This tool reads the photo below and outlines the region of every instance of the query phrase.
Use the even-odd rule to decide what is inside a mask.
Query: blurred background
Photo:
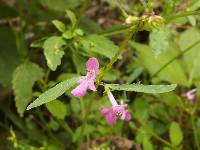
[[[118,121],[115,126],[109,126],[100,112],[101,106],[110,106],[107,96],[103,94],[103,88],[99,87],[98,93],[89,93],[81,100],[74,98],[68,90],[59,98],[42,106],[26,111],[27,105],[45,91],[60,82],[77,75],[82,75],[86,74],[85,63],[88,58],[94,56],[99,59],[101,68],[108,63],[121,42],[127,35],[124,11],[129,15],[141,17],[148,7],[148,1],[142,0],[0,0],[0,150],[74,150],[78,149],[87,150],[184,150],[200,150],[200,112],[199,108],[200,66],[200,15],[187,15],[187,12],[196,12],[190,14],[200,14],[200,0],[155,0],[153,7],[155,14],[161,16],[166,20],[162,29],[145,30],[137,32],[132,38],[121,57],[103,79],[107,83],[117,83],[170,84],[174,83],[179,84],[175,91],[163,94],[147,94],[131,92],[113,92],[119,102],[127,103],[134,118],[128,122]],[[63,49],[64,53],[54,59],[55,66],[47,64],[47,55],[44,51],[45,40],[53,36],[61,37],[61,33],[67,43]],[[53,20],[59,20],[65,25],[68,32],[64,35],[61,28],[56,26]],[[66,10],[71,10],[75,16],[75,23],[73,28],[73,18],[66,14]],[[195,88],[192,99],[185,94]],[[47,44],[50,49],[57,44],[52,41]],[[93,43],[94,48],[89,50],[88,43]],[[71,28],[77,29],[75,34],[71,34]],[[83,42],[81,38],[88,39]]]

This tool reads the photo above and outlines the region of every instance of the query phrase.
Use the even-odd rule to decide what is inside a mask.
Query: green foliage
[[[146,136],[143,140],[143,149],[146,150],[154,150],[153,145],[147,137]]]
[[[17,110],[21,117],[22,116],[28,104],[32,99],[32,88],[35,82],[36,81],[41,79],[43,75],[42,69],[36,64],[29,62],[27,63],[21,64],[21,65],[17,67],[14,73],[13,78],[13,82],[12,80],[13,85],[13,89],[15,94],[15,99]]]
[[[154,53],[157,58],[160,54],[168,49],[169,45],[170,32],[165,29],[160,30],[154,29],[150,34],[150,38],[149,36],[150,42],[150,46]]]
[[[61,48],[66,44],[65,42],[62,38],[57,36],[52,36],[54,37],[51,37],[46,40],[45,41],[43,46],[44,50],[44,54],[46,58],[48,67],[52,70],[55,71],[58,65],[59,66],[61,63],[61,58],[63,57],[64,53],[63,49]]]
[[[139,74],[140,76],[143,71],[143,67],[138,67],[140,68],[136,68],[130,75],[127,80],[127,84],[130,84],[132,82],[137,78],[138,78]]]
[[[17,66],[19,63],[19,57],[17,53],[17,50],[15,42],[15,38],[10,28],[8,27],[2,27],[4,26],[0,27],[0,62],[0,83],[4,85],[4,86],[8,86],[11,84],[10,82],[12,78],[12,74],[14,70]]]
[[[185,53],[184,56],[184,63],[185,69],[189,77],[189,83],[191,84],[194,79],[200,79],[200,69],[199,71],[200,63],[200,50],[199,52],[200,46],[200,42],[199,44],[193,47],[190,51]],[[196,42],[199,41],[200,41],[200,30],[195,28],[192,28],[184,32],[180,35],[179,44],[182,51],[186,49]]]
[[[0,138],[0,149],[48,150],[83,149],[99,150],[108,149],[179,150],[200,150],[200,119],[198,115],[200,111],[199,107],[200,63],[200,32],[199,27],[200,23],[199,0],[192,0],[182,4],[182,0],[155,1],[105,0],[100,1],[78,0],[1,0],[0,5],[0,110],[1,117],[0,122],[3,138]],[[87,69],[87,60],[92,57],[96,57],[99,62],[99,72],[95,80],[96,91],[87,90],[87,94],[79,99],[71,95],[71,89],[79,85],[78,80],[83,76],[87,75],[85,85],[81,85],[79,90],[86,90],[93,77],[93,71]],[[109,126],[106,121],[106,117],[110,117],[111,112],[105,117],[101,114],[102,108],[113,108],[107,94],[108,90],[112,92],[118,104],[126,106],[125,110],[114,111],[118,122],[113,126]],[[186,93],[196,88],[195,99],[190,101]],[[132,117],[130,121],[124,121],[124,115],[128,110]],[[41,106],[23,115],[26,108],[27,110]],[[9,87],[12,83],[12,91]],[[13,106],[15,102],[17,109]]]
[[[52,22],[57,29],[61,32],[65,32],[66,28],[65,29],[65,24],[60,21],[56,20],[53,20]]]
[[[69,89],[74,86],[79,78],[80,77],[75,77],[70,79],[69,79],[62,82],[58,84],[54,87],[48,90],[42,94],[33,102],[27,107],[27,110],[31,109],[35,107],[37,107],[43,104],[47,103],[56,99],[63,94]]]
[[[79,0],[72,0],[74,1],[68,0],[40,0],[40,3],[45,6],[46,6],[50,9],[52,10],[64,12],[66,9],[70,9],[75,7],[79,4]]]
[[[53,116],[59,119],[64,119],[67,114],[67,111],[66,104],[65,104],[62,102],[58,100],[53,100],[55,101],[52,101],[48,103],[46,103],[46,106],[47,108]]]
[[[138,55],[138,59],[141,64],[148,70],[151,75],[152,75],[155,73],[162,67],[167,63],[173,58],[178,55],[179,51],[178,53],[177,46],[176,48],[174,43],[172,43],[170,44],[170,48],[165,52],[160,55],[159,58],[155,58],[151,48],[143,44],[135,43],[136,42],[130,44],[137,50]],[[157,75],[157,79],[160,81],[167,81],[171,83],[176,83],[184,86],[188,86],[188,84],[185,73],[180,62],[181,61],[176,60],[171,63],[165,68]]]
[[[81,39],[81,43],[83,46],[84,50],[90,52],[88,51],[94,52],[100,54],[109,58],[112,58],[116,52],[117,52],[118,48],[114,43],[107,38],[103,36],[94,34],[86,36],[82,41]]]
[[[176,84],[166,85],[151,85],[135,84],[127,84],[123,85],[115,84],[106,84],[106,88],[107,87],[112,90],[125,91],[133,91],[137,92],[150,93],[164,93],[169,92],[175,89],[177,85]]]
[[[170,126],[169,134],[171,143],[175,146],[177,146],[181,143],[183,139],[183,135],[180,127],[178,123],[174,122],[172,122]]]
[[[77,21],[77,19],[75,15],[72,11],[68,10],[66,12],[68,17],[69,17],[70,20],[72,25],[72,28],[75,28]]]
[[[47,38],[43,37],[45,38],[42,38],[38,40],[33,41],[30,46],[34,48],[43,48],[44,42],[45,42]]]

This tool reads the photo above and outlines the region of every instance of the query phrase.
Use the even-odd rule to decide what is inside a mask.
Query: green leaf
[[[64,40],[61,37],[55,36],[48,38],[45,42],[43,46],[44,50],[44,54],[46,58],[47,62],[47,64],[51,70],[55,71],[57,67],[57,66],[61,64],[61,58],[63,57],[64,53],[63,49],[62,51],[62,46],[66,44]]]
[[[193,79],[200,79],[200,68],[199,70],[200,64],[200,43],[199,43],[191,49],[186,53],[184,55],[184,63],[185,69],[189,77],[189,80],[190,84],[192,83]],[[199,41],[200,41],[200,30],[195,28],[190,28],[192,29],[187,30],[180,35],[179,43],[181,50],[185,50],[186,49],[196,42]]]
[[[144,137],[143,142],[142,146],[143,144],[143,150],[154,150],[153,146],[150,140],[150,139],[147,138],[149,137]]]
[[[68,10],[66,10],[67,15],[69,18],[72,24],[72,28],[74,28],[76,26],[77,20],[76,16],[75,15],[72,11]]]
[[[74,36],[74,34],[72,30],[69,30],[65,31],[62,35],[62,37],[68,40],[68,39],[72,39]]]
[[[75,7],[79,4],[80,0],[40,0],[39,2],[43,5],[48,7],[49,9],[61,12],[63,12],[68,9],[71,9]]]
[[[133,82],[140,74],[141,76],[142,71],[143,73],[144,68],[143,67],[139,67],[135,69],[130,75],[127,80],[127,84],[129,84]]]
[[[111,41],[107,38],[103,36],[94,34],[87,36],[81,41],[81,42],[85,51],[91,51],[105,56],[109,58],[112,58],[117,51],[118,50],[118,46],[117,46]]]
[[[53,100],[55,101],[52,101],[48,103],[46,103],[46,106],[50,113],[55,117],[59,119],[64,119],[67,114],[66,104],[65,104],[62,102],[58,100]]]
[[[66,28],[65,29],[65,24],[62,22],[58,20],[53,20],[52,22],[57,29],[61,32],[65,32]]]
[[[75,52],[77,51],[73,52],[72,59],[75,66],[78,74],[85,74],[86,73],[85,70],[85,61],[86,63],[87,59],[81,55],[77,52]]]
[[[183,139],[183,135],[181,130],[179,124],[175,122],[172,122],[170,126],[169,134],[171,142],[174,146],[177,146],[181,143]]]
[[[105,73],[105,74],[103,78],[104,81],[107,81],[112,82],[116,80],[120,77],[120,71],[116,69],[110,69],[110,71]]]
[[[45,42],[47,38],[45,37],[40,39],[39,39],[32,42],[30,46],[34,48],[43,48],[44,42]]]
[[[33,102],[27,107],[27,110],[31,109],[35,107],[37,107],[43,104],[47,103],[56,99],[72,87],[74,86],[79,78],[80,77],[76,77],[72,78],[68,80],[66,80],[58,84],[52,88],[43,93]]]
[[[23,114],[26,108],[27,104],[31,101],[32,97],[32,88],[35,82],[36,81],[42,78],[43,74],[42,70],[37,64],[31,63],[24,63],[17,67],[17,68],[14,73],[13,78],[13,82],[12,80],[14,93],[15,95],[15,99],[17,110],[21,117]]]
[[[173,91],[176,87],[177,85],[176,84],[166,85],[151,85],[135,84],[125,84],[121,85],[117,84],[106,84],[106,87],[110,88],[111,90],[124,91],[133,91],[137,92],[150,93],[163,93]]]
[[[157,58],[162,52],[163,52],[167,50],[169,46],[169,44],[170,32],[165,29],[161,30],[154,29],[150,34],[149,41],[150,39],[150,47],[152,48],[153,52]]]
[[[129,43],[137,50],[139,64],[140,62],[147,70],[148,68],[149,73],[152,75],[156,72],[168,62],[173,58],[179,54],[179,51],[177,47],[174,43],[170,43],[170,46],[168,50],[160,55],[159,58],[155,58],[151,48],[143,44],[141,44],[134,42]],[[181,85],[188,86],[188,84],[185,73],[183,69],[179,60],[175,60],[164,69],[156,76],[159,81],[167,81],[171,83],[176,83]]]

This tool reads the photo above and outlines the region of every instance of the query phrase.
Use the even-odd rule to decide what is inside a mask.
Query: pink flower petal
[[[89,59],[86,64],[86,67],[88,71],[94,70],[97,75],[99,71],[99,63],[97,58],[93,57]]]
[[[127,121],[131,120],[131,118],[132,118],[130,113],[128,112],[126,112],[122,114],[121,119]]]
[[[93,91],[96,91],[96,88],[94,82],[90,82],[88,86],[89,89]]]
[[[104,116],[108,114],[108,113],[112,111],[112,109],[108,108],[102,108],[101,110],[101,114]]]
[[[71,91],[71,94],[75,97],[79,98],[85,96],[87,89],[88,85],[84,82],[81,83],[81,84],[76,87],[76,88]]]
[[[85,82],[85,76],[82,76],[84,77],[80,77],[82,78],[78,80],[77,83],[81,84],[84,80]]]
[[[101,114],[106,118],[106,122],[110,125],[112,125],[116,124],[116,116],[112,109],[113,108],[102,108],[101,110]]]
[[[115,112],[110,111],[112,112],[109,112],[109,113],[105,115],[106,119],[106,122],[110,125],[115,125],[116,123],[116,117],[114,113]]]

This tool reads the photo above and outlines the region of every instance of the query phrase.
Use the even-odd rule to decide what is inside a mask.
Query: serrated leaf
[[[179,124],[175,122],[172,122],[170,126],[169,134],[171,143],[175,146],[177,146],[181,143],[183,139],[183,135],[181,130]]]
[[[112,58],[117,51],[118,50],[118,46],[115,45],[112,41],[105,37],[100,35],[92,34],[93,35],[86,36],[81,42],[83,46],[85,51],[91,51],[105,56],[109,58]]]
[[[169,46],[169,44],[170,32],[165,29],[161,30],[154,29],[150,34],[149,41],[150,39],[150,47],[152,48],[153,52],[157,58],[162,52],[163,52],[167,50]]]
[[[31,109],[35,107],[37,107],[43,104],[47,103],[56,99],[72,87],[74,86],[79,78],[80,77],[75,77],[70,79],[69,79],[62,82],[61,82],[52,88],[43,93],[33,102],[27,107],[27,110]]]
[[[66,105],[62,102],[58,100],[53,100],[55,101],[52,101],[48,103],[46,103],[46,106],[50,113],[55,117],[59,119],[64,119],[67,114],[67,110]]]
[[[126,84],[122,85],[116,84],[106,84],[106,87],[110,88],[111,90],[124,91],[133,91],[137,92],[150,93],[163,93],[173,91],[176,87],[177,85],[176,84],[166,85],[151,85],[135,84]]]
[[[52,22],[57,29],[61,32],[65,32],[66,28],[65,29],[65,24],[62,22],[58,20],[53,20]]]
[[[77,19],[75,15],[72,11],[68,10],[66,10],[67,15],[69,18],[72,24],[72,28],[74,28],[77,22]]]
[[[62,46],[66,44],[64,40],[60,37],[56,36],[55,36],[48,38],[44,43],[43,47],[44,49],[44,54],[47,61],[47,64],[51,70],[55,71],[58,65],[59,66],[61,63],[61,58],[63,57],[64,53],[63,49],[62,51]]]
[[[21,117],[22,115],[23,117],[24,110],[25,112],[26,107],[31,100],[32,96],[32,88],[35,82],[36,81],[42,78],[43,74],[42,69],[36,64],[32,63],[28,62],[30,63],[24,63],[17,67],[13,75],[13,79],[12,84],[13,82],[13,88],[15,96],[15,99],[17,110]]]

